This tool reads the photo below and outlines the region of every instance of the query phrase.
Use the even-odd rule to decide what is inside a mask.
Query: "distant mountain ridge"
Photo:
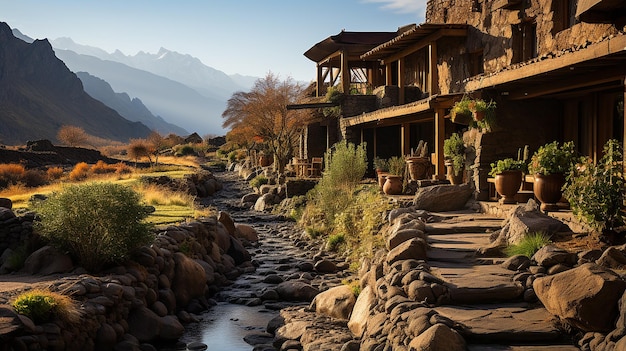
[[[84,90],[81,82],[54,53],[48,40],[36,40],[30,43],[15,37],[10,27],[5,22],[0,22],[0,140],[7,144],[21,144],[28,140],[45,139],[56,140],[56,134],[62,125],[73,125],[83,128],[87,133],[103,138],[122,141],[127,141],[132,138],[144,138],[150,133],[150,129],[141,123],[129,121],[121,116],[114,110],[88,95]]]
[[[153,115],[147,108],[140,99],[136,98],[131,99],[127,93],[116,93],[107,82],[86,72],[76,72],[76,74],[83,84],[84,90],[91,96],[117,111],[120,115],[129,120],[141,122],[151,129],[165,135],[172,133],[181,136],[185,136],[190,133],[183,128],[167,122],[160,117]]]

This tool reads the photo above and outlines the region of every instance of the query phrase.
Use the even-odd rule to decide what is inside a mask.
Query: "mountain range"
[[[83,128],[87,133],[112,140],[127,141],[132,138],[144,138],[150,133],[150,128],[139,122],[132,122],[124,118],[116,111],[90,96],[84,91],[82,82],[64,63],[56,57],[51,45],[47,40],[35,40],[29,43],[15,37],[9,25],[0,21],[0,140],[7,144],[21,144],[28,140],[47,139],[56,140],[56,134],[61,126],[71,125]]]

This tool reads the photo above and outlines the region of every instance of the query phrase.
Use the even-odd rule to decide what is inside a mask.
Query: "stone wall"
[[[376,95],[345,95],[342,105],[342,113],[343,117],[350,117],[373,111],[376,109]]]

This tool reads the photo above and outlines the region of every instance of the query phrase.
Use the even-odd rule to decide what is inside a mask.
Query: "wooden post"
[[[385,65],[385,85],[387,86],[391,86],[392,84],[392,71],[391,64],[389,63]]]
[[[398,76],[399,98],[399,105],[403,105],[405,102],[405,92],[404,88],[405,82],[405,76],[404,72],[405,60],[404,58],[400,58],[398,61],[398,73],[397,71]]]
[[[437,179],[445,179],[445,168],[444,161],[443,146],[445,138],[445,109],[441,108],[436,108],[434,117],[435,123],[435,158],[434,162],[435,166],[435,174]]]
[[[350,75],[350,70],[348,62],[348,57],[347,53],[343,50],[342,49],[341,56],[341,70],[340,74],[341,76],[341,82],[342,90],[344,94],[348,94],[350,90],[350,83],[351,79]]]
[[[437,54],[437,47],[436,42],[431,42],[428,47],[429,53],[429,75],[430,79],[428,88],[430,96],[438,94],[440,92],[439,87],[438,80],[437,59],[438,61]]]
[[[410,124],[408,123],[403,123],[401,127],[402,134],[401,139],[401,143],[402,151],[404,155],[410,155],[411,150],[410,149],[411,142],[410,137]]]
[[[322,87],[324,83],[324,78],[322,74],[322,70],[323,66],[318,63],[317,66],[317,79],[316,96],[319,97],[322,95]]]
[[[624,91],[623,108],[623,119],[624,127],[623,146],[623,150],[626,150],[626,77],[624,77],[624,82],[623,87]],[[625,175],[626,173],[626,162],[623,162],[623,169]]]

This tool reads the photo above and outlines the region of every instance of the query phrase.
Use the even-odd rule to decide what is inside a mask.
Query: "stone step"
[[[573,345],[522,345],[518,346],[502,345],[475,344],[469,344],[471,345],[467,345],[467,350],[470,351],[580,351],[580,348]]]
[[[486,233],[495,231],[501,229],[502,220],[495,221],[493,220],[480,220],[477,221],[461,223],[445,222],[427,223],[425,226],[425,232],[429,235],[439,235],[459,233]]]
[[[536,346],[540,343],[550,345],[567,343],[563,338],[564,333],[555,327],[557,319],[542,307],[534,307],[524,303],[510,303],[508,304],[498,304],[443,306],[434,308],[438,313],[460,324],[459,331],[470,344],[476,344],[480,343],[491,344],[503,343],[517,345]]]
[[[461,249],[465,249],[474,251],[480,248],[488,246],[491,242],[489,233],[461,233],[457,234],[453,234],[429,236],[428,239],[429,246],[444,249],[452,249],[456,250]]]

